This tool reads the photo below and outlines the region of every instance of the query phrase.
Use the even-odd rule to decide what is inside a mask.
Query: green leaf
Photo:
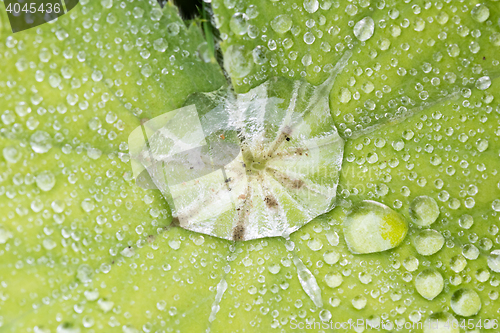
[[[4,10],[0,11],[0,264],[0,332],[225,332],[288,331],[307,322],[386,321],[416,328],[429,318],[473,319],[475,325],[497,318],[499,271],[490,252],[499,248],[498,225],[500,206],[499,162],[500,146],[500,113],[498,105],[500,27],[498,2],[358,1],[271,1],[213,0],[214,22],[220,33],[224,64],[235,91],[242,94],[277,75],[318,84],[324,81],[341,58],[350,56],[346,68],[336,77],[329,97],[332,119],[346,143],[335,209],[305,225],[287,239],[269,238],[234,243],[171,226],[171,211],[159,191],[140,189],[133,179],[127,142],[129,133],[147,120],[183,106],[193,93],[211,92],[228,85],[220,68],[204,51],[212,50],[209,29],[183,23],[170,2],[162,9],[153,1],[85,1],[55,22],[11,35]],[[343,236],[343,218],[364,199],[383,203],[406,218],[411,228],[402,244],[385,252],[355,255],[349,251]],[[410,206],[414,198],[425,195],[437,201],[440,214],[430,228],[440,232],[446,241],[442,249],[428,257],[417,253],[413,240],[422,229],[411,222]],[[444,290],[431,301],[421,296],[415,286],[417,274],[431,267],[444,277]],[[479,313],[466,318],[457,315],[457,306],[461,288],[473,289],[482,301]],[[374,21],[372,37],[357,38],[354,30],[369,17]]]

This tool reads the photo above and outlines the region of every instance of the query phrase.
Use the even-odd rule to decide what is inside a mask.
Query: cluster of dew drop
[[[160,74],[168,82],[175,82],[169,92],[176,95],[178,90],[185,94],[180,77],[186,62],[203,65],[203,49],[196,50],[201,36],[189,33],[173,7],[168,11],[143,1],[118,1],[106,0],[91,2],[83,0],[76,8],[59,20],[15,35],[7,32],[5,12],[0,13],[0,154],[0,260],[4,266],[0,279],[0,330],[35,332],[79,332],[85,329],[106,331],[114,327],[128,333],[138,332],[138,328],[128,325],[132,310],[121,310],[113,282],[102,282],[121,266],[125,258],[131,261],[138,258],[138,250],[144,247],[157,250],[153,235],[164,233],[170,213],[154,192],[141,190],[133,182],[127,146],[128,127],[150,112],[156,112],[146,101],[166,92],[165,84],[159,81]],[[69,310],[55,309],[58,313],[42,316],[36,312],[41,307],[57,307],[75,288],[83,291]],[[165,244],[173,251],[179,250],[182,238],[171,237]],[[176,303],[160,306],[152,310],[166,309],[170,319],[176,316]],[[197,249],[185,255],[195,257],[204,238],[192,237]],[[106,315],[120,315],[102,326],[98,317]],[[163,274],[172,268],[163,260],[157,267]],[[130,277],[141,270],[140,264],[132,263]],[[181,268],[195,264],[182,257],[177,260],[184,263]],[[145,326],[151,328],[151,321],[141,312]],[[140,281],[131,279],[137,296]],[[165,12],[170,17],[166,24],[159,24]],[[31,320],[14,320],[26,313]],[[155,257],[151,251],[147,256],[150,260]],[[100,274],[100,286],[94,284]],[[183,45],[178,47],[181,36]]]
[[[496,222],[500,208],[497,163],[481,156],[491,153],[497,158],[497,145],[500,135],[495,94],[493,90],[496,68],[500,64],[495,54],[500,42],[497,18],[493,17],[492,3],[457,3],[449,1],[413,3],[405,0],[406,11],[389,6],[386,2],[361,1],[353,3],[307,0],[284,9],[277,1],[262,7],[251,5],[244,10],[237,1],[215,1],[214,6],[223,40],[229,41],[226,67],[238,84],[251,84],[269,70],[293,77],[309,77],[324,70],[324,58],[357,48],[372,61],[367,64],[353,62],[354,69],[346,68],[347,85],[340,87],[333,103],[339,109],[332,112],[344,136],[352,139],[343,168],[358,171],[346,179],[354,184],[341,192],[346,199],[362,197],[387,202],[398,211],[407,206],[406,217],[412,224],[407,237],[392,245],[386,243],[369,252],[396,247],[390,255],[393,269],[386,269],[387,274],[400,276],[404,284],[413,284],[413,288],[402,287],[386,282],[384,295],[391,288],[419,296],[408,297],[401,307],[396,306],[388,313],[375,315],[377,319],[397,318],[414,322],[438,320],[441,325],[448,318],[475,316],[485,304],[495,306],[498,301],[498,262],[500,251],[493,247],[500,242]],[[323,276],[325,285],[337,291],[350,282],[357,256],[343,253],[339,243],[322,241],[321,233],[332,234],[324,226],[315,237],[305,234],[301,240],[312,251],[324,250],[323,262],[306,266],[313,272],[325,271],[316,267],[342,265],[338,269]],[[384,285],[378,273],[371,273],[365,268],[357,275],[364,286],[376,282]],[[370,297],[362,293],[347,300],[354,309],[364,309],[370,306]],[[275,15],[264,29],[256,29],[253,23],[263,16],[264,8]],[[326,18],[323,14],[332,8],[347,16],[349,28],[337,25],[343,15]],[[395,76],[409,81],[410,88],[399,88],[390,82]],[[393,131],[376,127],[389,118],[391,124],[403,124]],[[342,291],[331,298],[329,304],[337,311],[342,299]],[[420,308],[426,305],[419,297],[437,304],[429,313]],[[381,292],[375,288],[368,292],[382,304]],[[324,320],[331,318],[331,311],[326,310],[319,315]],[[228,22],[224,22],[222,14],[235,13]],[[315,14],[299,25],[301,15]],[[397,250],[413,248],[411,255]],[[436,107],[430,111],[433,104],[443,104],[444,109]],[[337,224],[336,235],[345,233]],[[348,248],[355,253],[366,253],[359,249],[353,251],[353,245]],[[360,236],[360,246],[369,247]],[[370,264],[374,272],[379,261]],[[401,300],[396,292],[393,302]],[[381,37],[376,36],[378,31],[384,31]],[[428,168],[420,172],[419,166]]]

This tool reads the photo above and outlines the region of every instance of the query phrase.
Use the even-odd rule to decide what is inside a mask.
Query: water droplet
[[[466,258],[470,260],[474,260],[478,258],[479,254],[479,250],[475,245],[471,244],[465,244],[462,248],[462,253],[464,256]]]
[[[325,275],[325,281],[327,285],[331,288],[335,288],[340,286],[342,284],[343,280],[342,274],[334,272],[336,273],[329,273]]]
[[[3,149],[3,155],[6,161],[10,163],[15,163],[19,161],[19,160],[22,156],[21,152],[15,147],[13,146],[8,146]]]
[[[358,277],[361,283],[366,284],[370,283],[372,280],[372,275],[366,272],[360,272]]]
[[[419,261],[416,257],[412,256],[410,256],[403,261],[403,266],[410,272],[412,272],[418,269],[419,265]]]
[[[105,313],[106,313],[112,310],[114,306],[114,302],[111,301],[106,299],[101,298],[101,299],[98,300],[98,305],[101,310]]]
[[[419,254],[427,256],[433,254],[437,252],[441,249],[444,244],[444,238],[441,233],[435,230],[431,229],[422,230],[414,239],[414,245],[416,250]]]
[[[45,238],[42,243],[43,247],[48,250],[52,250],[53,249],[57,246],[56,242],[49,238]]]
[[[178,250],[179,249],[181,245],[181,241],[177,239],[170,239],[168,243],[171,248],[175,250]]]
[[[303,37],[304,42],[309,45],[315,42],[315,37],[313,33],[311,32],[306,32]],[[307,64],[303,64],[306,65],[306,66],[312,63],[312,61],[306,61]]]
[[[242,78],[248,75],[252,68],[252,62],[245,47],[241,45],[236,45],[234,44],[229,46],[225,53],[225,61],[224,63],[227,71],[233,76],[237,78]]]
[[[30,138],[30,144],[33,150],[37,153],[45,153],[49,151],[51,149],[52,145],[52,139],[48,133],[43,131],[36,131]]]
[[[166,28],[167,34],[172,37],[173,37],[179,34],[180,30],[180,29],[179,25],[175,22],[168,24]]]
[[[495,272],[500,273],[500,250],[494,250],[488,255],[487,262],[488,266],[491,270]]]
[[[483,76],[477,80],[475,85],[477,89],[481,90],[485,90],[489,88],[491,85],[491,80],[489,76]]]
[[[319,4],[318,0],[304,0],[303,5],[304,9],[309,13],[314,13],[318,10],[319,6]]]
[[[292,18],[287,14],[282,14],[284,15],[279,15],[274,18],[271,22],[271,27],[276,33],[283,34],[287,32],[291,29],[292,23]]]
[[[108,9],[112,7],[113,3],[113,0],[101,0],[101,4],[103,7]]]
[[[323,255],[324,260],[327,264],[332,265],[336,263],[337,263],[340,258],[340,254],[335,250],[330,250],[326,252]]]
[[[0,244],[5,244],[11,237],[12,239],[12,233],[4,227],[0,225]]]
[[[298,257],[294,255],[293,262],[296,267],[299,281],[303,289],[317,307],[319,308],[323,307],[323,303],[321,295],[321,290],[317,283],[316,279],[314,276]]]
[[[320,250],[323,246],[323,244],[320,239],[315,238],[308,240],[308,246],[312,251],[316,251]]]
[[[402,216],[383,204],[373,201],[363,201],[355,206],[346,217],[343,224],[345,238],[350,251],[354,253],[368,253],[379,252],[394,248],[400,244],[405,237],[408,230],[408,226],[405,220]]]
[[[446,312],[435,312],[428,317],[425,321],[423,325],[423,333],[460,333],[460,326],[458,320],[456,319],[450,314]]]
[[[85,298],[89,301],[94,301],[98,299],[99,297],[99,291],[97,290],[86,290],[84,293]]]
[[[351,92],[346,88],[342,88],[340,89],[339,98],[340,102],[346,104],[344,103],[348,103],[351,99]]]
[[[400,140],[394,141],[392,142],[392,146],[396,151],[400,151],[404,148],[405,144],[403,140],[401,138]]]
[[[331,311],[324,309],[320,311],[319,316],[320,320],[325,322],[329,322],[332,317]]]
[[[130,246],[129,246],[125,248],[119,253],[123,256],[126,257],[132,257],[135,253],[134,249]]]
[[[491,274],[490,273],[488,269],[483,268],[478,270],[475,273],[475,278],[480,282],[485,282],[489,279]]]
[[[354,26],[354,34],[357,39],[361,41],[365,41],[369,39],[373,36],[374,31],[374,27],[375,25],[373,19],[370,17],[366,17],[358,21]]]
[[[471,10],[471,14],[473,18],[473,19],[480,23],[485,21],[489,18],[490,12],[488,7],[484,4],[478,4]]]
[[[278,274],[280,272],[281,268],[282,267],[278,264],[273,264],[268,267],[269,272],[272,274]]]
[[[83,283],[87,283],[91,281],[92,280],[93,272],[92,268],[88,265],[85,264],[78,266],[76,278]]]
[[[47,191],[51,190],[54,186],[56,182],[55,176],[49,171],[41,171],[36,177],[36,185],[43,191]]]
[[[158,38],[153,42],[153,46],[156,51],[164,53],[168,47],[168,42],[163,38]]]
[[[415,286],[419,294],[423,297],[429,300],[433,299],[440,294],[443,289],[444,285],[444,280],[441,274],[437,271],[433,269],[426,269],[418,274],[415,280]]]
[[[458,222],[460,227],[466,229],[470,229],[474,223],[473,217],[471,215],[465,214],[460,217]]]
[[[409,210],[412,221],[417,225],[421,227],[427,227],[434,223],[438,217],[440,213],[440,211],[436,201],[432,198],[427,196],[418,196],[411,202]]]
[[[454,272],[458,273],[460,272],[466,267],[467,263],[466,259],[460,254],[455,256],[450,259],[450,267]]]
[[[472,316],[478,313],[481,308],[481,300],[478,294],[474,290],[466,288],[462,288],[454,292],[451,298],[450,304],[453,311],[457,314],[461,316],[466,317]]]
[[[478,139],[476,142],[476,147],[479,152],[483,152],[487,150],[489,145],[489,144],[488,140],[484,139]]]
[[[493,201],[491,205],[492,209],[497,212],[500,212],[500,199],[497,199],[493,200]]]
[[[231,31],[235,33],[237,35],[245,35],[248,29],[248,20],[249,20],[248,16],[244,13],[236,13],[231,17],[230,22],[230,27]]]
[[[367,301],[366,297],[362,295],[358,295],[352,299],[352,303],[353,307],[359,310],[360,310],[366,307]]]

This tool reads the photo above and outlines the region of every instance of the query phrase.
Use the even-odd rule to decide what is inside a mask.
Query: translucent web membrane
[[[342,160],[344,142],[339,136],[330,114],[328,98],[334,79],[333,73],[322,85],[314,86],[304,81],[291,81],[284,78],[274,78],[244,94],[235,95],[226,90],[193,95],[188,101],[189,105],[145,122],[141,127],[134,130],[129,139],[134,175],[139,186],[147,188],[158,188],[168,202],[178,225],[186,229],[230,240],[245,240],[276,236],[286,236],[321,214],[331,210],[335,204],[336,191]],[[338,73],[345,63],[345,58],[337,67],[334,73]]]

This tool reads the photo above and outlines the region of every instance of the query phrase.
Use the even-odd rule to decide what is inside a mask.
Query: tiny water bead
[[[422,255],[427,256],[431,255],[439,251],[443,246],[445,241],[443,235],[438,231],[431,229],[427,229],[419,232],[414,240],[414,245],[417,252]]]
[[[414,224],[421,227],[427,227],[434,223],[437,219],[440,213],[439,207],[437,203],[433,198],[426,196],[418,196],[411,202],[409,210],[410,212],[410,216]]]
[[[462,288],[454,292],[451,298],[450,304],[452,309],[456,314],[464,317],[468,317],[472,316],[476,314],[480,311],[481,307],[481,300],[477,292],[471,289],[467,288]]]
[[[404,239],[408,231],[408,225],[405,218],[387,206],[378,202],[366,200],[359,203],[354,206],[344,220],[343,225],[345,239],[350,251],[357,254],[379,252],[391,249],[398,246]]]

